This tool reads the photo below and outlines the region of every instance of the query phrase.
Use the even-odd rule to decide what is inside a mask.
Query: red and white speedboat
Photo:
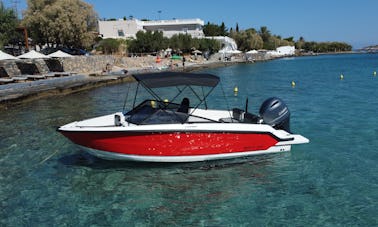
[[[290,133],[289,123],[290,113],[286,105],[278,98],[269,98],[262,104],[258,116],[248,112],[247,103],[245,109],[217,110],[208,108],[207,98],[219,82],[219,77],[209,74],[186,73],[180,72],[163,72],[133,75],[137,83],[136,92],[131,110],[75,122],[62,126],[57,130],[84,150],[100,158],[115,160],[125,160],[155,162],[188,162],[232,158],[262,154],[290,151],[291,145],[296,144],[309,143],[308,139],[300,135]],[[145,97],[146,92],[139,92],[143,88],[149,92],[153,98],[144,100],[139,105],[135,105],[139,97],[138,93]],[[177,91],[168,100],[158,92],[160,90],[170,93]],[[190,95],[199,101],[194,102],[188,98]]]

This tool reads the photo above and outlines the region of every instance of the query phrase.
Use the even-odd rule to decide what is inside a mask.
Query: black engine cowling
[[[260,116],[263,120],[265,123],[270,125],[276,129],[281,129],[290,132],[290,112],[288,108],[284,102],[280,99],[276,97],[271,97],[264,101],[261,106],[259,112]]]

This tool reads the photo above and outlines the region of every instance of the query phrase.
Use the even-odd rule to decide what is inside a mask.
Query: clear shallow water
[[[71,95],[40,100],[0,112],[0,225],[11,226],[91,225],[104,226],[133,226],[137,225],[176,226],[189,225],[200,226],[279,225],[302,226],[309,225],[372,226],[378,224],[378,139],[378,98],[378,77],[373,77],[373,71],[378,71],[378,55],[355,55],[323,56],[283,59],[262,63],[207,70],[222,77],[224,90],[228,97],[228,105],[243,107],[248,95],[250,111],[256,112],[263,100],[271,96],[281,97],[287,104],[292,113],[291,124],[292,131],[302,134],[311,140],[310,144],[294,146],[289,153],[261,156],[225,161],[171,165],[104,161],[93,157],[81,151],[55,131],[55,127],[70,122],[121,110],[127,85],[116,85]],[[227,103],[215,94],[213,100],[218,106],[226,107]],[[238,85],[239,91],[237,98],[233,94],[233,87]],[[296,82],[296,88],[291,88],[291,80]],[[344,80],[340,80],[340,74],[344,74]]]

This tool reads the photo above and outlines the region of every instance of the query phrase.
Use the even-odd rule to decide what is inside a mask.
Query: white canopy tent
[[[71,55],[60,50],[57,51],[48,55],[49,57],[56,58],[62,58],[73,57],[73,55]]]
[[[0,60],[17,60],[19,59],[15,57],[0,50]]]
[[[31,59],[46,58],[50,58],[49,56],[45,55],[34,50],[30,51],[29,52],[22,55],[18,56],[19,59]]]

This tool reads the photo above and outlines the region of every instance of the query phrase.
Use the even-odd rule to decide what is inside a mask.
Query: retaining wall
[[[84,74],[99,73],[106,69],[107,64],[113,66],[115,65],[121,68],[127,69],[134,68],[142,68],[151,66],[156,64],[155,62],[156,58],[154,56],[136,57],[124,57],[108,55],[97,55],[95,56],[77,56],[70,58],[60,58],[59,60],[63,66],[64,71],[71,72],[82,73]],[[43,59],[25,59],[23,60],[10,60],[0,61],[0,67],[4,67],[4,68],[10,77],[20,75],[20,71],[16,65],[16,61],[21,61],[29,63],[35,63],[41,74],[49,72],[48,68],[46,64]]]

